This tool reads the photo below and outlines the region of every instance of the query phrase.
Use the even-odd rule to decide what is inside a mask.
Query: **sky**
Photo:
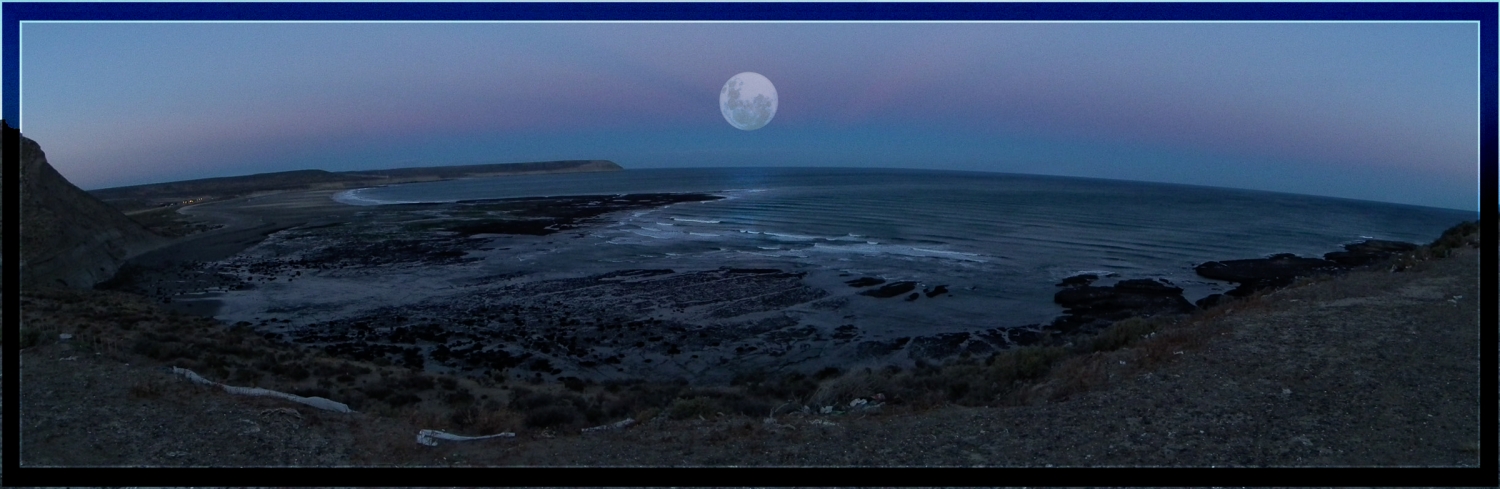
[[[338,171],[419,166],[581,159],[609,159],[628,169],[721,166],[822,166],[928,168],[1088,177],[1255,189],[1470,210],[1478,209],[1478,27],[1473,23],[27,23],[21,29],[21,130],[42,145],[52,166],[84,189],[301,169]],[[720,115],[719,91],[729,77],[750,70],[774,82],[780,100],[773,121],[756,131],[737,130]]]

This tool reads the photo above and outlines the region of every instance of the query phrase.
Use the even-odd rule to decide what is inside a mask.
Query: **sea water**
[[[1262,257],[1281,252],[1316,257],[1348,243],[1369,238],[1427,243],[1453,224],[1477,218],[1476,212],[1256,191],[1135,182],[976,172],[831,168],[700,168],[696,169],[638,169],[615,172],[511,176],[429,182],[354,190],[335,197],[342,202],[358,205],[548,196],[680,192],[713,193],[726,199],[609,215],[542,254],[522,256],[495,254],[485,264],[497,271],[516,269],[557,271],[638,268],[708,269],[726,266],[810,271],[827,287],[842,286],[835,280],[874,276],[890,281],[915,280],[927,286],[947,285],[952,294],[947,313],[955,321],[1014,325],[1045,322],[1061,311],[1050,301],[1058,280],[1080,273],[1113,274],[1113,279],[1163,278],[1183,287],[1189,301],[1229,288],[1194,275],[1192,266],[1206,261]]]

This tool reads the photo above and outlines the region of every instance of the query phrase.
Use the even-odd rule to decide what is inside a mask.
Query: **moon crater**
[[[744,72],[731,77],[721,89],[720,100],[721,111],[727,122],[738,129],[749,131],[759,129],[769,123],[776,113],[778,100],[776,89],[769,79],[757,73],[751,72]]]

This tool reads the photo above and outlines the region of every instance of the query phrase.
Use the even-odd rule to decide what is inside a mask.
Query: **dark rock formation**
[[[864,277],[844,282],[853,287],[860,288],[883,284],[886,280],[874,277]]]
[[[1344,245],[1345,251],[1338,251],[1325,254],[1324,258],[1344,266],[1355,267],[1367,265],[1383,261],[1402,253],[1413,251],[1419,248],[1419,245],[1404,242],[1384,240],[1368,240]]]
[[[853,356],[855,359],[876,358],[888,355],[900,349],[908,343],[911,339],[910,337],[903,337],[892,340],[876,341],[867,341],[857,344]]]
[[[726,272],[730,274],[766,274],[783,273],[783,271],[778,269],[760,268],[725,268]]]
[[[900,282],[894,282],[883,286],[877,289],[868,290],[860,292],[859,294],[878,298],[889,298],[908,293],[916,288],[916,283],[909,281],[902,281]]]
[[[21,222],[22,283],[27,286],[61,286],[77,288],[89,288],[112,277],[127,259],[164,244],[168,239],[152,233],[130,218],[67,181],[47,162],[45,154],[35,141],[22,137],[20,156],[22,197]]]
[[[480,234],[548,235],[576,228],[585,224],[588,220],[605,214],[630,210],[654,208],[677,203],[711,201],[723,198],[715,195],[691,193],[656,193],[650,194],[565,196],[561,197],[464,200],[449,204],[403,204],[408,209],[437,209],[446,208],[456,210],[503,212],[511,216],[506,218],[466,219],[439,226],[464,237]]]
[[[1057,286],[1062,287],[1069,287],[1086,286],[1091,284],[1099,278],[1099,276],[1095,274],[1081,274],[1063,279]]]
[[[1054,302],[1067,308],[1065,315],[1055,320],[1049,328],[1065,333],[1070,333],[1083,329],[1098,329],[1119,320],[1137,316],[1185,313],[1193,311],[1195,307],[1182,296],[1183,290],[1166,282],[1146,279],[1123,280],[1111,287],[1081,286],[1065,289],[1054,294]]]
[[[910,356],[915,359],[943,359],[958,354],[965,342],[970,340],[971,334],[966,332],[959,332],[920,337],[912,339],[908,348]]]
[[[1279,254],[1267,258],[1206,262],[1195,267],[1195,271],[1198,275],[1211,279],[1236,283],[1240,285],[1226,294],[1241,298],[1258,290],[1289,285],[1298,277],[1341,272],[1348,268],[1333,261],[1314,258],[1304,258],[1291,254]]]
[[[938,285],[931,290],[926,292],[926,296],[930,298],[947,293],[948,290],[946,285]]]

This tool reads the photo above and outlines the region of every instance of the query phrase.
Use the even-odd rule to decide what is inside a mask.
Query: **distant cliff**
[[[22,200],[20,235],[23,287],[47,285],[87,288],[112,277],[126,259],[164,243],[167,239],[153,234],[117,210],[70,183],[49,164],[44,153],[35,141],[21,137],[21,196]]]
[[[255,192],[317,188],[351,188],[402,183],[491,176],[554,173],[617,171],[624,169],[615,163],[605,160],[567,160],[561,161],[397,168],[392,169],[334,172],[319,170],[301,170],[181,181],[102,189],[90,191],[92,195],[123,211],[134,211],[164,206],[172,206],[187,200],[220,199],[251,194]]]
[[[602,160],[564,160],[559,161],[451,166],[401,168],[397,169],[341,172],[345,175],[390,178],[431,178],[446,179],[505,175],[511,174],[559,173],[582,172],[617,171],[624,169],[612,161]]]
[[[88,191],[95,197],[107,201],[171,196],[177,198],[202,194],[225,195],[240,195],[260,191],[266,191],[300,189],[318,185],[358,184],[371,181],[370,177],[359,177],[318,170],[298,170],[240,176],[199,179],[103,189]]]

